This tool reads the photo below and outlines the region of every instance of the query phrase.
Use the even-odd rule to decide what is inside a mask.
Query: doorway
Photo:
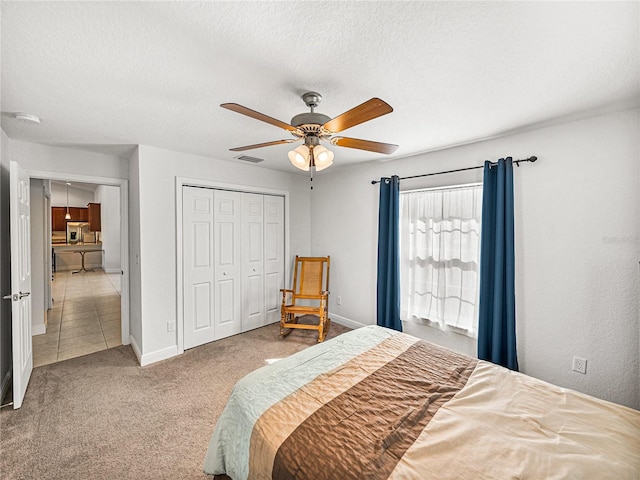
[[[32,240],[31,246],[33,331],[32,342],[34,368],[129,343],[128,327],[127,224],[127,186],[125,180],[55,175],[30,172],[32,197]],[[98,205],[100,227],[88,226],[87,209]],[[59,227],[54,218],[56,207],[71,214]],[[40,205],[44,205],[38,219],[34,219],[33,210],[37,213]]]

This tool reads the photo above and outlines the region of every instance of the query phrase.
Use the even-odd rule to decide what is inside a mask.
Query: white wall
[[[332,254],[331,315],[355,324],[375,324],[378,187],[370,184],[371,180],[390,175],[409,176],[476,165],[505,156],[520,158],[537,155],[539,159],[536,164],[525,164],[515,170],[516,230],[516,279],[518,352],[521,371],[541,379],[635,408],[640,408],[639,332],[640,188],[640,128],[639,109],[600,116],[409,158],[342,169],[334,168],[324,171],[316,177],[312,203],[312,253],[316,255]],[[463,352],[475,353],[475,344],[456,334],[443,335],[427,326],[410,325],[409,332]],[[481,181],[482,170],[437,176],[401,182],[402,189]],[[587,375],[571,371],[574,355],[588,360]],[[342,296],[342,306],[336,306],[336,296]]]
[[[94,202],[95,192],[73,187],[73,183],[69,188],[68,193],[69,203],[69,207],[73,207],[86,208],[88,203]],[[51,203],[52,207],[66,207],[67,203],[67,191],[66,186],[51,182]]]
[[[239,163],[169,151],[146,146],[139,146],[140,247],[138,252],[132,245],[131,258],[135,260],[135,253],[140,253],[142,317],[143,363],[149,358],[155,360],[174,354],[177,344],[176,331],[169,332],[166,324],[177,320],[176,301],[176,176],[186,177],[290,192],[290,251],[292,255],[310,253],[310,201],[308,181],[304,176],[270,170],[244,163]],[[133,191],[135,171],[130,176]],[[132,210],[135,195],[132,190]],[[131,168],[136,168],[132,161]]]
[[[61,147],[56,147],[15,140],[11,140],[11,159],[19,162],[23,169],[30,173],[36,171],[63,173],[78,175],[124,179],[128,179],[128,160],[111,155],[101,154]]]
[[[101,215],[101,230],[100,235],[104,252],[103,257],[103,269],[108,273],[113,273],[120,272],[121,268],[120,241],[120,194],[119,187],[100,185],[95,192],[95,202],[100,203]]]

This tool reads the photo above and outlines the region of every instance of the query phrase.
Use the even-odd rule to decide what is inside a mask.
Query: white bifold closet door
[[[213,190],[208,189],[183,187],[183,254],[184,290],[183,294],[184,314],[184,349],[215,340],[215,331],[213,323],[214,295],[214,289],[213,208]]]
[[[284,197],[193,187],[183,187],[183,276],[184,348],[186,349],[265,325],[279,320],[280,290],[283,286],[284,272]]]
[[[284,197],[264,195],[264,251],[265,301],[266,325],[280,321],[281,290],[284,286],[285,261],[284,254]]]
[[[263,246],[264,232],[263,195],[257,194],[242,194],[242,250],[243,254],[242,269],[242,332],[257,328],[265,324],[265,311],[264,270],[264,251]]]
[[[213,240],[214,254],[214,320],[215,340],[242,332],[241,311],[242,298],[241,281],[242,272],[241,257],[241,193],[228,191],[214,190],[214,236]]]

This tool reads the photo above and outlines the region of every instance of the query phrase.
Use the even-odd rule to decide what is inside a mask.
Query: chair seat
[[[321,309],[321,307],[317,306],[306,306],[292,305],[288,305],[284,307],[285,311],[293,313],[320,313]]]

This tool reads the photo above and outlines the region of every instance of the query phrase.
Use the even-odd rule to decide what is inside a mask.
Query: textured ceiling
[[[317,111],[333,117],[375,96],[385,99],[395,112],[342,132],[346,136],[399,144],[395,158],[597,113],[640,105],[639,2],[256,2],[1,2],[1,126],[10,138],[124,155],[131,145],[142,144],[229,160],[239,154],[228,151],[230,147],[291,138],[284,130],[220,108],[219,103],[235,102],[287,122],[296,114],[308,111],[299,95],[313,89],[325,97]],[[266,160],[260,165],[294,172],[285,155],[291,146],[281,145],[244,152]],[[336,166],[389,157],[340,147],[333,147]],[[42,118],[40,126],[19,122],[6,112],[28,112]]]

